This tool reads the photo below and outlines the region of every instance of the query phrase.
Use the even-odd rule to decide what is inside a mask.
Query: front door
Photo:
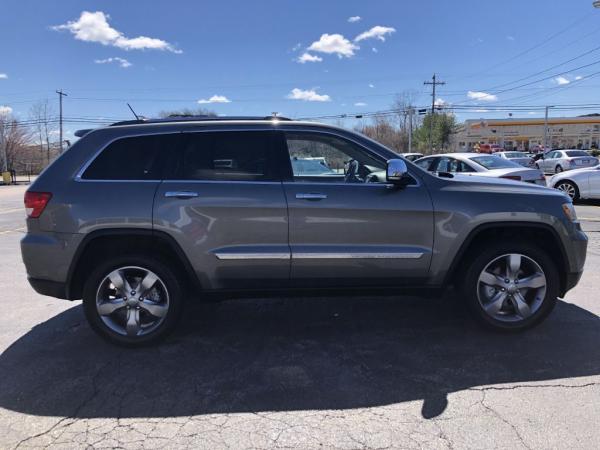
[[[284,183],[289,211],[289,237],[292,256],[291,283],[300,287],[345,287],[371,285],[393,285],[417,283],[428,275],[433,243],[433,220],[432,203],[427,190],[415,177],[412,184],[402,189],[385,184],[385,160],[361,145],[343,137],[327,133],[306,131],[302,132],[285,132],[293,177]],[[315,162],[321,166],[309,172],[302,167],[314,166]]]
[[[181,149],[171,158],[175,163],[168,176],[160,185],[156,193],[153,218],[155,230],[164,231],[173,236],[190,261],[205,289],[235,289],[287,287],[289,282],[290,254],[288,238],[287,206],[274,153],[275,131],[204,131],[183,133]]]

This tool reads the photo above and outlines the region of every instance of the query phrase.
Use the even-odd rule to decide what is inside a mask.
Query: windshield
[[[470,160],[485,168],[489,170],[497,169],[510,168],[523,168],[520,165],[509,160],[499,158],[495,156],[490,155],[488,156],[478,156],[470,158]]]
[[[324,161],[320,160],[304,159],[292,159],[291,161],[292,163],[294,174],[311,175],[326,175],[335,174],[336,172],[329,168]]]
[[[567,156],[568,157],[575,157],[590,156],[587,152],[579,150],[574,150],[572,151],[565,151],[565,153]]]
[[[506,158],[522,158],[527,157],[527,154],[523,152],[506,152],[504,154]]]

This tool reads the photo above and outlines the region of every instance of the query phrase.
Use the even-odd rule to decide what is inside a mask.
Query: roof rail
[[[164,123],[188,121],[192,122],[195,121],[252,121],[254,120],[259,121],[270,120],[291,121],[292,119],[286,117],[272,116],[220,116],[198,115],[171,115],[166,118],[131,120],[116,122],[108,126],[134,125],[137,124]]]

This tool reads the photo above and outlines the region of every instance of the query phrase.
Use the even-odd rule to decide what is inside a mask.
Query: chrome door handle
[[[295,197],[297,198],[295,199],[315,200],[319,200],[326,199],[327,195],[326,194],[318,193],[297,193]]]
[[[190,191],[168,191],[163,195],[167,198],[181,198],[179,199],[193,198],[197,197],[200,195],[196,192]]]

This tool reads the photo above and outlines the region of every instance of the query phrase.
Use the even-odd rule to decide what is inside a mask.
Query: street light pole
[[[67,96],[68,95],[63,92],[61,88],[60,90],[56,90],[56,92],[59,96],[59,132],[60,152],[62,155],[63,149],[63,96]]]

